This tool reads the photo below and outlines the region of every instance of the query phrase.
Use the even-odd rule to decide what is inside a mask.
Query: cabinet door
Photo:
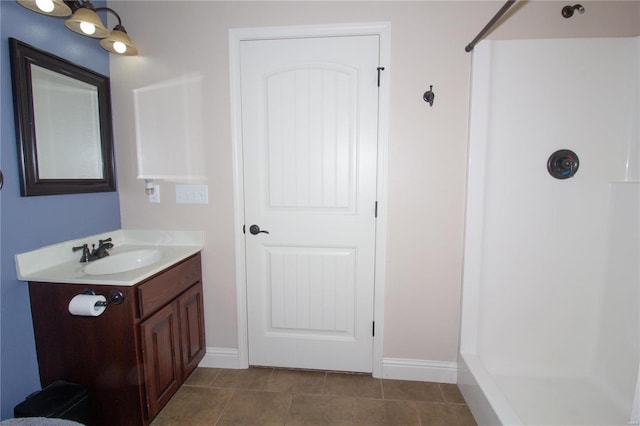
[[[173,302],[162,309],[141,324],[141,334],[143,342],[143,357],[149,418],[153,418],[162,408],[179,388],[182,378],[179,343],[179,326],[177,305]]]
[[[198,283],[185,292],[178,300],[180,314],[181,340],[183,371],[183,377],[187,377],[197,366],[204,355],[206,350],[205,346],[204,325],[203,299],[202,284]]]

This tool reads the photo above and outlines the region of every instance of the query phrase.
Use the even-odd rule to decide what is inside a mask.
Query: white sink
[[[84,267],[84,273],[91,275],[96,275],[111,274],[129,271],[147,266],[157,262],[162,258],[162,252],[157,249],[138,249],[111,255],[92,262]]]
[[[199,231],[143,230],[120,229],[71,240],[65,241],[15,255],[16,271],[17,276],[21,281],[69,284],[132,286],[201,251],[204,246],[203,232]],[[111,238],[115,247],[110,251],[110,256],[88,263],[80,263],[80,254],[71,248]]]

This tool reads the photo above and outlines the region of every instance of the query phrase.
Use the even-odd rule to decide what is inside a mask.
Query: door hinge
[[[374,216],[376,219],[378,216],[378,202],[376,201],[375,200]]]
[[[246,234],[245,230],[245,226],[243,223],[243,234]]]
[[[372,336],[375,337],[375,321],[373,321],[372,324]]]
[[[386,69],[383,67],[377,67],[377,74],[378,72],[377,79],[377,86],[380,87],[380,83],[381,71],[383,71]]]

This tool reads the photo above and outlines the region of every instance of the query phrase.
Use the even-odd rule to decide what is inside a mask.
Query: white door
[[[240,50],[244,191],[249,363],[255,365],[372,372],[376,186],[379,35],[360,36],[303,38],[241,41]]]

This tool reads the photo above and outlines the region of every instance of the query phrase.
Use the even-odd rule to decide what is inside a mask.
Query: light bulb
[[[122,54],[126,52],[127,48],[127,47],[123,42],[117,41],[113,43],[113,49],[118,53]]]
[[[53,11],[54,9],[54,4],[52,0],[36,0],[36,4],[39,9],[44,12],[48,13]]]
[[[84,21],[80,23],[80,28],[82,31],[84,33],[89,35],[94,34],[96,29],[94,24],[88,22],[84,22]]]

